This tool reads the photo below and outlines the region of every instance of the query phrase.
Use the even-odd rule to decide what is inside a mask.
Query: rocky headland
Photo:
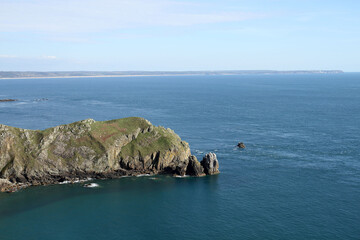
[[[218,162],[214,153],[206,154],[200,163],[191,153],[188,143],[182,140],[173,130],[159,126],[154,126],[148,121],[142,118],[133,117],[102,122],[90,119],[43,130],[29,130],[12,127],[0,124],[0,191],[10,192],[26,186],[53,184],[64,182],[72,182],[78,180],[90,178],[117,178],[123,176],[133,176],[143,174],[162,174],[199,176],[210,175],[219,173]]]

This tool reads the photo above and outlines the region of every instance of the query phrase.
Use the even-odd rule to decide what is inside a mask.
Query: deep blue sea
[[[339,74],[200,76],[183,76],[100,78],[28,79],[0,80],[0,98],[17,98],[18,102],[0,103],[0,123],[17,127],[32,129],[43,129],[84,119],[107,120],[132,116],[144,117],[154,124],[171,128],[190,144],[192,151],[200,160],[204,153],[211,151],[217,154],[220,164],[221,175],[198,178],[148,177],[135,177],[112,180],[96,180],[100,188],[85,188],[80,184],[31,187],[12,194],[0,193],[0,240],[43,240],[154,239],[158,240],[177,239],[277,239],[360,239],[360,73]],[[240,141],[244,142],[247,149],[241,150],[234,146]],[[48,101],[37,101],[46,97]]]

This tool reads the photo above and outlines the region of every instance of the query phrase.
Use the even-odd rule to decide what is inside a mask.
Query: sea
[[[194,239],[272,239],[325,239],[360,239],[360,73],[339,74],[278,74],[178,76],[153,76],[93,78],[0,79],[0,99],[13,98],[20,101],[0,103],[0,123],[25,129],[42,129],[90,118],[100,121],[135,116],[146,118],[154,124],[173,129],[181,138],[189,143],[193,153],[200,161],[205,153],[214,152],[219,159],[220,175],[202,177],[142,176],[108,180],[91,180],[99,187],[85,188],[82,183],[31,187],[12,194],[0,193],[0,240],[66,240],[133,239],[137,240]],[[241,150],[235,146],[242,141],[247,147]]]

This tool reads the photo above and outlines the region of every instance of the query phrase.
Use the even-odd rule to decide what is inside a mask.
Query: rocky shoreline
[[[62,175],[56,176],[50,176],[46,178],[40,179],[31,179],[30,181],[26,180],[22,182],[12,182],[7,179],[0,179],[0,192],[5,192],[10,193],[15,192],[30,186],[50,185],[59,184],[71,184],[89,181],[95,179],[103,180],[106,179],[116,179],[124,177],[152,176],[155,175],[171,175],[175,177],[193,176],[198,177],[202,177],[202,176],[219,174],[220,173],[218,169],[219,166],[217,158],[215,153],[211,153],[206,154],[198,167],[195,161],[194,156],[190,156],[194,159],[190,161],[188,167],[188,171],[182,175],[170,172],[165,172],[147,171],[143,172],[135,171],[127,171],[125,170],[113,172],[105,172],[101,173],[91,172],[82,172]]]
[[[196,157],[192,155],[188,144],[180,139],[172,130],[154,126],[147,120],[140,118],[127,118],[101,122],[89,119],[41,131],[15,128],[0,124],[0,191],[11,192],[33,185],[41,185],[58,184],[64,182],[74,182],[87,179],[108,179],[147,174],[153,175],[162,174],[181,176],[201,176],[219,174],[218,161],[214,153],[207,153],[200,163]]]

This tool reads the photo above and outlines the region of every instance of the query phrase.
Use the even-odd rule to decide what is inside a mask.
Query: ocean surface
[[[111,180],[97,180],[99,188],[85,188],[80,184],[59,185],[31,187],[12,194],[0,193],[0,240],[27,239],[45,240],[112,239],[187,239],[360,239],[360,73],[339,74],[206,76],[187,76],[39,79],[0,80],[0,98],[16,98],[20,101],[0,103],[0,123],[17,127],[32,129],[43,129],[84,119],[107,120],[132,116],[144,117],[154,124],[171,128],[191,145],[192,153],[201,159],[205,152],[216,152],[220,163],[221,175],[198,178],[148,177],[134,177]],[[242,150],[235,147],[238,141],[244,142],[247,148]]]

